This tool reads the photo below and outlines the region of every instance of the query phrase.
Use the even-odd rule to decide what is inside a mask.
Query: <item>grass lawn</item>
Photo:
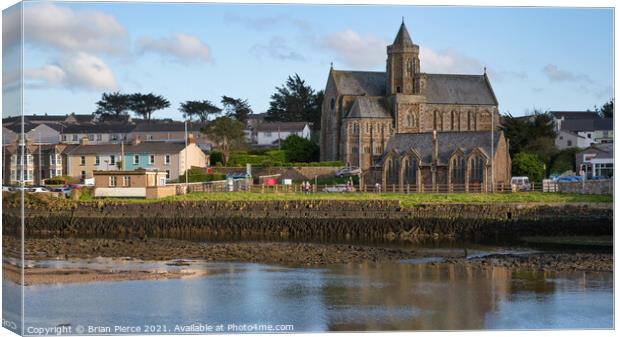
[[[408,194],[386,193],[315,193],[311,194],[295,193],[223,192],[200,192],[158,199],[109,199],[121,202],[146,202],[169,201],[198,201],[202,200],[225,201],[233,201],[240,200],[244,201],[265,200],[400,200],[403,207],[411,207],[423,203],[487,203],[491,202],[508,203],[527,203],[534,202],[547,203],[580,202],[612,203],[614,198],[610,195],[587,195],[531,192],[523,193],[458,193],[444,194],[430,193]]]

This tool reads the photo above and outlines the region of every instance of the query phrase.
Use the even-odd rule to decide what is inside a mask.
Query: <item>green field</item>
[[[195,201],[204,200],[225,201],[284,200],[400,200],[403,207],[411,207],[417,204],[430,203],[527,203],[535,202],[546,203],[580,202],[595,203],[612,203],[614,198],[610,195],[587,195],[531,192],[527,193],[458,193],[444,194],[430,193],[408,194],[386,193],[315,193],[311,194],[295,193],[283,193],[235,192],[199,192],[160,199],[170,201]],[[132,201],[147,202],[153,202],[158,200],[132,199]]]

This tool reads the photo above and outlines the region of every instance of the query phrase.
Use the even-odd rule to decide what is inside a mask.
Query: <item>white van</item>
[[[531,187],[531,185],[527,176],[521,176],[519,177],[512,177],[511,182],[512,190],[515,191],[530,191]]]

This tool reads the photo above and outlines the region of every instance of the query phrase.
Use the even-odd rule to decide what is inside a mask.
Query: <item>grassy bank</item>
[[[284,200],[400,200],[403,207],[409,207],[424,203],[529,203],[533,202],[546,203],[580,202],[593,203],[612,203],[614,198],[610,195],[587,195],[575,194],[541,193],[534,192],[528,193],[503,193],[487,194],[459,193],[445,194],[423,193],[418,194],[374,193],[316,193],[312,194],[292,193],[267,193],[233,192],[229,193],[221,192],[213,193],[194,193],[164,198],[167,201],[196,201],[203,200],[226,201]],[[130,199],[137,202],[153,202],[158,200]]]

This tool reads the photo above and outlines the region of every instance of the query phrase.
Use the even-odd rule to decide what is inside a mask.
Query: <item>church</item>
[[[320,144],[321,160],[328,161],[341,160],[345,165],[362,167],[363,185],[381,183],[384,190],[405,192],[424,191],[485,191],[498,188],[509,188],[511,176],[511,161],[508,150],[509,145],[499,127],[500,119],[497,100],[485,70],[482,75],[433,74],[420,72],[419,46],[413,43],[403,20],[394,42],[387,47],[386,72],[356,71],[343,71],[330,68],[322,107]]]

